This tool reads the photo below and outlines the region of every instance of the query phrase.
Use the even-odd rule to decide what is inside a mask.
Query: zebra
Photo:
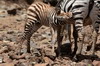
[[[60,44],[61,40],[59,39],[61,39],[60,35],[62,28],[63,30],[64,25],[61,25],[57,24],[57,21],[54,16],[58,15],[59,14],[64,12],[59,9],[59,8],[48,5],[50,4],[46,4],[42,2],[37,1],[39,2],[33,2],[35,3],[31,4],[27,10],[27,19],[25,24],[24,31],[23,35],[19,38],[18,43],[19,41],[21,45],[26,39],[27,43],[26,41],[27,45],[27,52],[30,53],[30,39],[33,33],[37,31],[42,25],[50,27],[51,32],[52,34],[51,33],[52,37],[52,41],[51,41],[53,45],[52,46],[52,52],[54,52],[54,44],[56,40],[55,39],[56,35],[57,37],[58,47],[58,49],[59,47],[58,52],[60,52],[60,48],[61,42]],[[68,19],[71,17],[70,13],[67,13]],[[20,46],[19,46],[20,48],[22,47]]]
[[[74,22],[74,27],[73,26],[74,30],[73,33],[75,44],[74,53],[73,51],[74,58],[78,55],[80,55],[82,50],[84,37],[84,22],[85,24],[85,21],[87,26],[89,22],[91,22],[94,28],[94,33],[93,31],[94,35],[93,37],[94,39],[92,49],[92,55],[94,55],[94,50],[97,38],[97,29],[95,28],[96,26],[95,25],[97,22],[100,23],[100,6],[99,8],[100,4],[100,1],[94,0],[96,1],[92,0],[58,0],[58,2],[57,7],[58,5],[61,9],[62,10],[65,12],[72,12],[73,16],[73,21],[72,19],[73,22],[70,21],[70,22],[67,21],[67,22],[64,22],[67,23],[68,22],[68,23],[72,23],[73,24]],[[77,39],[79,36],[79,40],[80,44],[78,46],[77,43]],[[54,1],[52,0],[48,0],[48,2]],[[93,15],[91,14],[95,14],[94,18],[92,17]],[[60,16],[61,20],[64,20],[61,18]],[[59,17],[58,20],[60,20]],[[98,12],[95,12],[96,11]],[[65,18],[64,19],[65,21]]]

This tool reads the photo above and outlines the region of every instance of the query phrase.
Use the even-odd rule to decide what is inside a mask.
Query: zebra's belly
[[[49,27],[50,25],[50,23],[46,20],[42,21],[41,20],[41,25],[43,25]]]

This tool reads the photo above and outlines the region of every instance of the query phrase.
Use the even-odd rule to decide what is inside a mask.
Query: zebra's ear
[[[61,13],[61,9],[59,7],[55,7],[56,13],[59,14]]]
[[[55,18],[59,21],[66,21],[72,19],[73,15],[72,12],[66,12],[66,14],[63,10],[60,14],[56,15],[55,14]]]

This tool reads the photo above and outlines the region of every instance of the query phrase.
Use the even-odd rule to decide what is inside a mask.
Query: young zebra
[[[33,33],[35,32],[43,25],[50,27],[51,27],[52,39],[52,44],[54,44],[56,40],[55,41],[56,32],[57,34],[58,47],[58,49],[59,47],[58,52],[60,52],[60,43],[61,45],[60,41],[61,42],[60,38],[61,40],[60,33],[63,26],[64,28],[64,25],[59,25],[58,26],[57,21],[54,17],[55,16],[59,14],[60,14],[60,9],[55,7],[53,7],[49,5],[42,2],[35,2],[31,5],[30,6],[27,11],[27,20],[25,24],[24,32],[22,36],[19,41],[21,45],[26,39],[27,41],[27,52],[30,53],[30,39]],[[71,17],[70,13],[67,13],[68,19]],[[52,49],[53,47],[52,51],[53,53],[54,49],[54,45],[52,45]]]
[[[99,6],[100,6],[100,1],[95,0],[97,1],[94,2],[94,0],[57,0],[55,1],[59,1],[57,5],[62,9],[60,10],[63,10],[65,12],[72,12],[73,16],[73,22],[67,22],[73,24],[74,22],[74,30],[73,34],[75,42],[74,54],[77,54],[74,56],[81,54],[82,49],[83,45],[84,34],[84,30],[83,27],[84,29],[84,24],[86,21],[86,26],[91,20],[93,25],[94,27],[97,20],[98,23],[100,23],[100,14],[99,16],[100,12],[100,7],[97,7],[96,6],[98,2]],[[92,52],[93,50],[92,54],[94,54],[94,49],[96,42],[97,34],[98,33],[94,31],[95,35],[94,38]],[[80,44],[79,43],[77,47],[77,39],[79,36],[79,40]],[[47,2],[50,2],[55,0],[47,0]],[[94,18],[90,15],[94,14],[96,14],[92,16],[94,16]],[[62,18],[61,20],[63,20]],[[91,19],[90,18],[91,16]],[[87,21],[88,20],[90,21]]]

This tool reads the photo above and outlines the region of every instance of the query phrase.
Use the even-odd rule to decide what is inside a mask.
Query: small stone
[[[11,30],[10,30],[6,33],[9,34],[13,34],[15,32]]]
[[[53,62],[50,58],[46,57],[43,58],[46,63],[53,63]]]
[[[12,15],[16,15],[17,14],[17,10],[15,8],[13,9],[9,10],[11,9],[7,10],[8,15],[9,14]]]
[[[6,10],[0,10],[0,17],[4,18],[5,17],[8,15]]]
[[[47,66],[49,64],[47,63],[44,63],[40,64],[36,64],[33,66]]]
[[[0,57],[0,63],[4,62],[3,61],[3,57]]]
[[[3,41],[3,39],[0,35],[0,41]]]
[[[94,60],[93,62],[93,66],[100,66],[100,61],[98,61]]]
[[[0,17],[4,18],[5,17],[7,16],[5,15],[0,15]]]
[[[0,66],[15,66],[15,64],[13,63],[4,63],[0,64]]]
[[[19,18],[15,18],[17,19],[15,20],[19,22],[22,21],[21,17],[17,17]]]

